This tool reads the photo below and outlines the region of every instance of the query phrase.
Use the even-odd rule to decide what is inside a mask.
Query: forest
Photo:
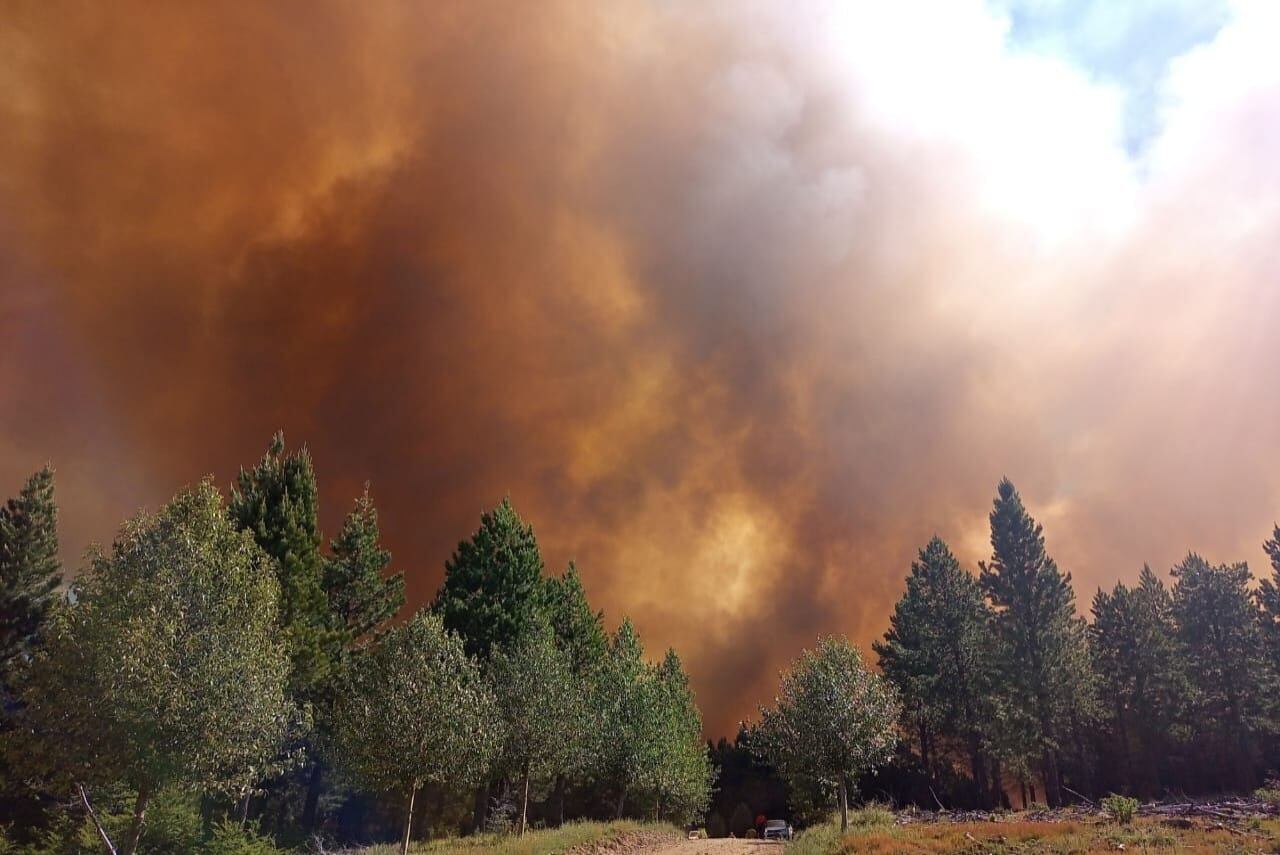
[[[455,549],[433,602],[406,614],[403,575],[394,571],[367,487],[326,548],[319,527],[316,476],[307,449],[289,451],[278,433],[259,462],[241,470],[226,497],[208,478],[123,523],[110,549],[91,548],[79,573],[65,574],[59,559],[53,470],[45,466],[0,511],[1,852],[260,853],[396,841],[403,852],[415,840],[485,831],[514,835],[576,819],[643,818],[745,837],[761,816],[785,816],[804,826],[866,799],[932,807],[1053,807],[1119,793],[1145,798],[1248,791],[1273,776],[1280,757],[1280,530],[1265,544],[1271,577],[1256,581],[1245,563],[1213,565],[1193,552],[1172,569],[1167,582],[1145,566],[1137,583],[1095,593],[1089,620],[1077,610],[1072,580],[1048,555],[1043,532],[1008,479],[1000,482],[990,515],[992,556],[970,573],[938,536],[921,548],[871,663],[845,637],[821,637],[781,675],[777,695],[729,741],[707,742],[689,679],[674,649],[650,658],[629,619],[609,633],[573,565],[548,575],[532,528],[504,498]]]
[[[318,526],[316,477],[307,450],[287,451],[279,433],[259,463],[241,471],[226,500],[209,479],[183,491],[155,514],[142,513],[123,524],[110,550],[91,549],[83,571],[65,580],[59,561],[53,471],[44,467],[0,512],[2,756],[0,768],[0,852],[249,852],[397,840],[483,829],[522,835],[530,824],[558,824],[567,818],[639,816],[684,823],[703,814],[712,777],[699,714],[681,662],[672,649],[653,664],[628,619],[608,634],[571,564],[561,575],[546,574],[534,534],[506,499],[481,517],[478,529],[448,559],[443,585],[429,607],[404,616],[404,585],[380,539],[377,512],[366,489],[325,550]]]

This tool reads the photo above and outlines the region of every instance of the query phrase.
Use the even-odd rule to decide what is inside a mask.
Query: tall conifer
[[[1265,671],[1258,609],[1249,589],[1253,577],[1245,563],[1212,565],[1193,552],[1171,571],[1176,581],[1171,604],[1194,693],[1191,718],[1206,767],[1218,769],[1219,780],[1201,783],[1222,788],[1253,786],[1257,747],[1256,734],[1262,726],[1266,699],[1263,682],[1258,679]]]
[[[283,432],[276,433],[265,455],[255,467],[240,472],[227,509],[231,519],[239,529],[248,531],[272,560],[280,583],[280,623],[286,637],[291,663],[290,688],[299,699],[309,701],[331,675],[331,653],[335,632],[322,582],[321,540],[318,521],[318,493],[311,457],[306,449],[286,454]]]
[[[1028,514],[1014,485],[1006,478],[1000,484],[990,517],[993,555],[990,563],[981,565],[981,585],[996,613],[994,623],[1001,657],[998,688],[1011,720],[1030,737],[1026,743],[1038,760],[1049,806],[1062,805],[1060,755],[1078,711],[1091,708],[1084,621],[1077,615],[1070,574],[1060,572],[1055,562],[1046,554],[1042,527]]]
[[[446,564],[444,581],[432,609],[442,617],[445,627],[463,637],[468,654],[485,661],[493,648],[509,646],[534,626],[544,602],[543,564],[532,528],[521,520],[507,497],[497,508],[482,515],[480,527],[468,540],[462,541]]]
[[[1110,593],[1098,590],[1092,605],[1094,620],[1089,629],[1090,649],[1098,683],[1102,714],[1107,721],[1114,752],[1129,790],[1150,797],[1161,793],[1161,761],[1173,744],[1172,730],[1177,721],[1186,687],[1180,663],[1170,592],[1146,565],[1135,588],[1118,583]]]
[[[393,618],[405,602],[403,573],[387,574],[392,554],[382,546],[377,513],[366,486],[363,495],[357,499],[353,510],[349,513],[339,534],[330,544],[331,555],[325,558],[323,564],[323,584],[331,610],[348,644],[363,640]]]
[[[9,500],[0,510],[0,711],[4,708],[4,699],[11,694],[17,669],[29,659],[56,597],[56,590],[61,581],[61,565],[58,557],[57,508],[54,499],[54,479],[52,469],[46,465],[27,480],[18,496]]]
[[[966,757],[976,789],[984,802],[992,796],[985,742],[991,715],[988,700],[993,682],[992,662],[991,613],[984,600],[979,582],[962,568],[943,540],[936,536],[919,553],[918,559],[912,563],[906,592],[896,605],[883,641],[873,644],[882,672],[897,687],[910,732],[918,740],[922,758],[930,772],[940,766],[941,755],[956,750]]]

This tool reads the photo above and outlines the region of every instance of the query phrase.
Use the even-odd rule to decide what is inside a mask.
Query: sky
[[[1000,477],[1014,480],[1086,609],[1096,587],[1136,578],[1144,562],[1164,572],[1190,550],[1265,570],[1262,545],[1280,514],[1280,157],[1280,5],[1267,2],[706,2],[339,2],[100,4],[16,0],[0,33],[0,494],[48,460],[57,468],[64,560],[73,572],[90,542],[109,542],[121,520],[211,473],[225,489],[279,429],[316,459],[325,531],[332,535],[367,480],[414,607],[433,597],[450,551],[505,494],[534,527],[552,572],[574,559],[610,627],[629,614],[653,654],[674,644],[690,671],[709,735],[728,734],[774,692],[777,672],[820,633],[845,633],[864,647],[883,632],[915,551],[938,533],[971,569],[990,552],[986,517]]]

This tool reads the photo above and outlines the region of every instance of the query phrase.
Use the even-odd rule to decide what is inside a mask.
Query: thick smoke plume
[[[1279,505],[1280,356],[1280,76],[1271,46],[1280,27],[1267,6],[1244,7],[1214,41],[1175,61],[1160,89],[1159,131],[1137,154],[1124,148],[1117,93],[1061,64],[1008,50],[999,19],[977,4],[863,6],[623,3],[15,3],[0,38],[0,484],[9,493],[46,458],[57,465],[68,561],[141,505],[153,506],[210,470],[226,485],[279,427],[314,453],[330,532],[368,478],[413,604],[433,596],[449,549],[506,493],[533,524],[554,568],[576,558],[592,597],[612,618],[631,613],[651,649],[675,644],[690,667],[711,735],[727,732],[770,692],[776,670],[819,632],[846,632],[864,644],[881,632],[915,549],[938,532],[970,563],[986,555],[986,509],[1002,474],[1015,480],[1082,595],[1197,548],[1216,560],[1258,560]]]

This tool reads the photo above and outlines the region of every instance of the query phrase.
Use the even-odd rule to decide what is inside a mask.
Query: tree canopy
[[[466,655],[461,638],[446,629],[438,616],[422,610],[406,623],[389,630],[377,645],[357,655],[335,708],[336,740],[343,767],[362,785],[376,791],[398,791],[405,799],[405,821],[401,852],[407,852],[416,794],[425,783],[459,787],[479,781],[488,769],[502,736],[502,722],[492,694],[474,661]]]
[[[165,787],[238,793],[270,767],[298,719],[287,692],[288,658],[277,624],[278,583],[270,561],[250,536],[232,528],[217,490],[206,480],[180,495],[154,515],[142,514],[124,524],[109,554],[94,552],[66,605],[56,610],[24,698],[23,722],[32,760],[52,779],[79,786],[124,782],[137,794],[133,825],[120,851],[131,854],[138,845],[149,799]]]
[[[896,740],[895,723],[900,713],[897,695],[890,683],[864,666],[861,653],[844,638],[823,637],[814,650],[805,650],[782,676],[779,694],[771,708],[761,708],[759,722],[754,739],[758,749],[783,776],[802,784],[807,779],[838,789],[842,831],[848,827],[848,787],[859,777],[891,759]]]

